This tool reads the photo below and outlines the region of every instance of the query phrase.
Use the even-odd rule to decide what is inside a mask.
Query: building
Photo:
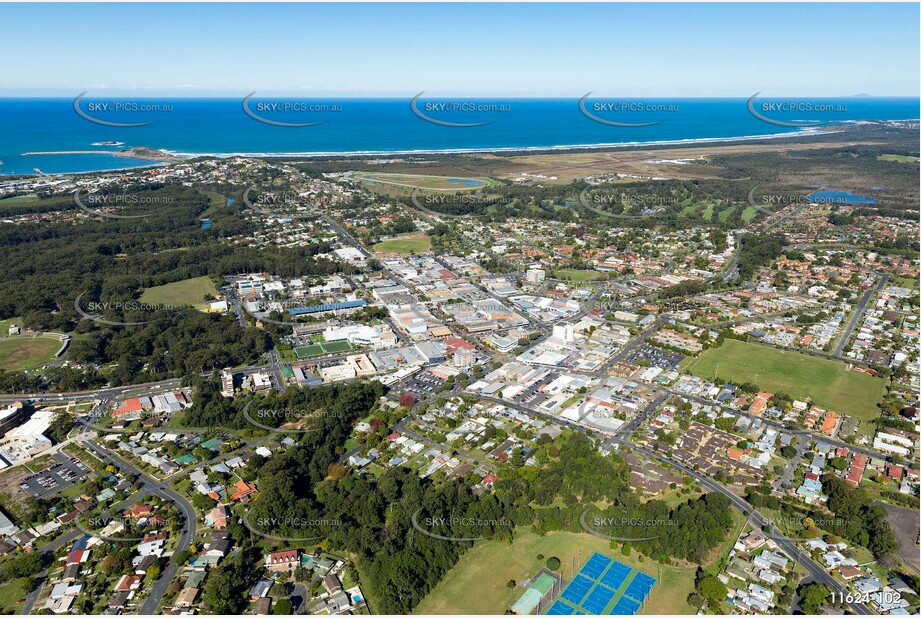
[[[287,572],[292,573],[296,569],[300,562],[300,551],[294,550],[281,551],[269,553],[265,558],[265,567],[272,572]]]
[[[536,268],[534,269],[529,269],[526,274],[526,279],[528,283],[537,285],[541,283],[545,280],[546,276],[545,270]]]
[[[456,367],[465,368],[472,366],[475,362],[476,358],[474,351],[467,348],[457,348],[454,353],[453,362]]]
[[[229,398],[234,396],[234,385],[233,374],[230,368],[226,368],[222,370],[221,377],[221,392],[222,396]]]
[[[574,325],[569,322],[561,322],[553,325],[552,333],[552,337],[561,341],[564,343],[572,343],[574,340]]]

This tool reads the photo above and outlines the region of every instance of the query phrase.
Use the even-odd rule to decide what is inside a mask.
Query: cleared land
[[[646,614],[692,614],[692,608],[686,604],[686,597],[693,589],[695,570],[691,567],[664,567],[649,559],[639,562],[636,551],[626,558],[617,550],[611,550],[608,541],[586,533],[554,532],[539,536],[531,532],[518,533],[511,545],[498,541],[489,541],[478,544],[468,551],[416,608],[414,614],[503,614],[525,591],[519,586],[508,590],[505,583],[511,579],[521,582],[535,574],[545,564],[535,556],[542,553],[545,557],[556,556],[561,560],[564,578],[572,578],[572,565],[574,561],[578,570],[594,551],[613,557],[627,565],[652,575],[658,580],[641,613]]]
[[[199,305],[207,298],[220,295],[210,277],[204,276],[145,289],[140,298],[141,303],[176,306],[183,305]]]
[[[0,370],[27,370],[36,368],[55,360],[55,354],[61,346],[61,342],[57,337],[24,335],[26,336],[16,336],[0,340]]]
[[[577,282],[594,281],[604,277],[605,273],[599,271],[591,270],[567,269],[558,269],[555,273],[556,278],[566,280]]]
[[[887,512],[887,517],[895,535],[899,546],[897,554],[904,561],[917,569],[919,565],[919,551],[917,541],[919,534],[919,520],[917,510],[880,502]]]
[[[375,252],[388,253],[409,254],[422,252],[428,250],[431,246],[431,239],[427,236],[408,236],[383,241],[376,244],[372,247]]]
[[[750,382],[769,392],[782,391],[798,399],[810,399],[820,407],[848,414],[858,419],[867,420],[880,415],[876,406],[885,392],[886,381],[851,369],[845,363],[809,356],[795,352],[778,350],[764,346],[727,339],[722,346],[705,351],[699,357],[683,361],[684,370],[701,377],[712,378],[715,372],[720,378],[740,383]]]

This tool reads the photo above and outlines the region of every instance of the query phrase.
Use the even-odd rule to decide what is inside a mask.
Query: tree
[[[726,599],[728,592],[726,585],[722,583],[719,579],[709,574],[699,571],[699,573],[703,573],[698,579],[696,585],[697,591],[712,607]]]
[[[810,583],[799,587],[798,592],[800,597],[799,604],[804,614],[819,614],[818,607],[828,602],[829,592],[828,588],[824,584],[818,583]]]
[[[556,571],[560,568],[561,562],[558,557],[552,556],[546,560],[546,565],[548,569],[552,571]]]
[[[273,610],[273,615],[291,615],[293,612],[293,607],[292,602],[288,599],[283,598],[276,601]]]
[[[697,609],[701,608],[704,604],[705,600],[698,592],[692,592],[688,595],[687,600],[688,604]]]
[[[101,569],[108,574],[119,573],[122,569],[122,563],[120,558],[115,552],[105,557],[100,564]]]

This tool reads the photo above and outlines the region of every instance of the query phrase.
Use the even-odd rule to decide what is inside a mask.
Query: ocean
[[[580,99],[418,99],[414,110],[409,99],[285,99],[253,96],[244,110],[243,99],[143,98],[102,99],[89,96],[77,102],[62,98],[0,98],[0,174],[67,173],[115,169],[151,165],[150,161],[113,156],[115,151],[133,147],[149,147],[182,156],[209,155],[299,155],[374,154],[379,156],[472,151],[545,149],[749,139],[812,131],[834,130],[835,125],[870,120],[911,120],[919,118],[918,98],[757,99],[752,105],[762,116],[777,123],[760,119],[748,110],[748,98],[690,99],[652,99],[589,97],[580,108]],[[828,124],[816,127],[786,126],[804,121],[822,121]],[[109,126],[103,123],[150,123],[143,126]],[[615,127],[612,123],[644,125]],[[312,126],[280,126],[285,123]]]

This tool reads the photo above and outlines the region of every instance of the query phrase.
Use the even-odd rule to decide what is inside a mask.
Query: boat
[[[122,146],[126,144],[124,142],[116,141],[101,141],[99,142],[95,142],[90,145],[94,146]]]

